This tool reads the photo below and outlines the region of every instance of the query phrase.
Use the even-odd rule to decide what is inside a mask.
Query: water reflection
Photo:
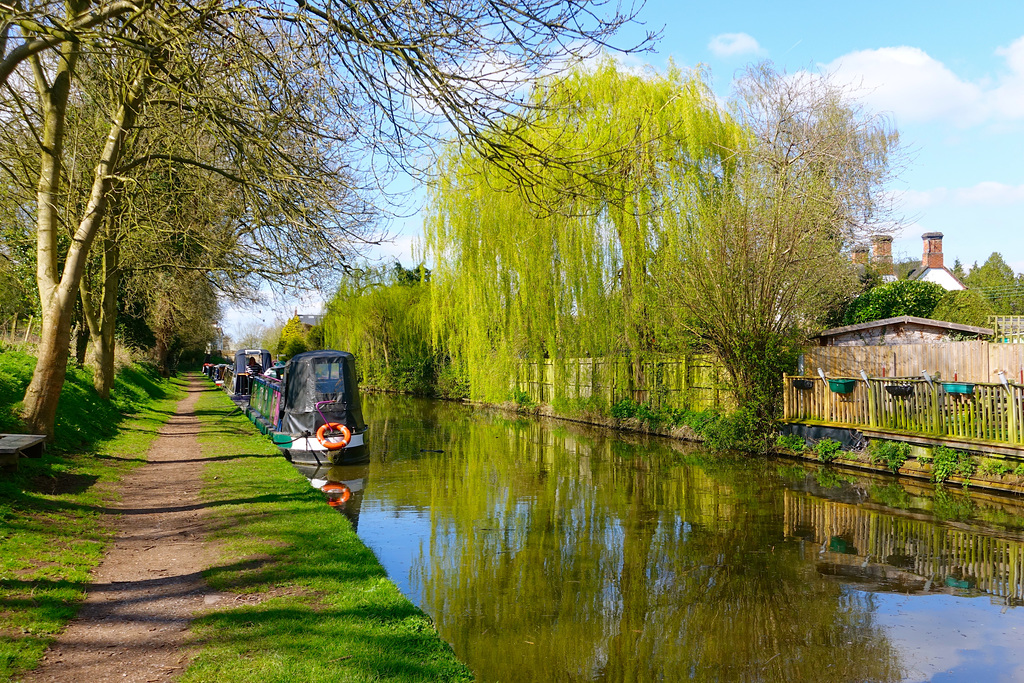
[[[483,681],[660,681],[669,680],[844,681],[951,680],[971,680],[982,670],[990,680],[1016,680],[1018,664],[1006,654],[1024,625],[1019,604],[1024,517],[1013,503],[895,483],[891,478],[856,479],[834,471],[790,463],[712,458],[685,444],[620,435],[562,423],[512,419],[445,403],[369,395],[365,409],[373,431],[372,484],[359,493],[360,534],[402,589],[434,619],[440,632]],[[987,620],[953,634],[962,616],[979,614]]]
[[[369,474],[369,464],[345,465],[321,465],[298,463],[293,462],[293,466],[309,479],[312,486],[324,492],[327,503],[340,510],[350,521],[354,529],[358,530],[359,514]]]

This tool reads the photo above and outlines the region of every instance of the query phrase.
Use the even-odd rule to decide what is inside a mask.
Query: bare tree
[[[762,64],[751,69],[739,83],[735,113],[751,133],[744,146],[733,151],[732,167],[722,173],[716,188],[700,198],[701,208],[696,218],[680,216],[679,239],[667,264],[665,300],[667,310],[674,311],[678,323],[712,348],[728,368],[737,387],[740,402],[754,422],[754,433],[762,433],[774,416],[781,393],[781,374],[795,347],[835,303],[855,289],[856,279],[845,250],[877,229],[892,230],[894,219],[884,190],[899,162],[898,136],[885,119],[861,109],[842,88],[817,75],[786,76]]]
[[[264,249],[281,256],[261,274],[282,279],[299,273],[310,254],[321,256],[313,266],[338,263],[360,239],[369,217],[359,177],[379,157],[410,168],[437,137],[454,134],[482,149],[494,149],[502,138],[497,115],[516,113],[519,84],[571,57],[581,57],[600,46],[632,15],[615,12],[601,17],[602,3],[585,0],[478,0],[470,3],[445,0],[425,6],[392,0],[381,3],[232,3],[216,0],[184,5],[156,5],[126,0],[0,4],[0,104],[8,132],[35,143],[38,162],[9,161],[4,169],[25,185],[26,171],[35,173],[36,277],[44,316],[39,361],[25,398],[25,419],[33,430],[51,434],[65,371],[74,302],[93,246],[104,224],[111,197],[130,175],[160,163],[187,165],[223,177],[241,197],[229,234],[241,248]],[[97,107],[107,127],[99,145],[69,158],[66,142],[69,106]],[[158,136],[129,141],[140,130],[162,120],[183,140],[196,141],[186,156]],[[354,163],[352,142],[360,143],[366,163]],[[304,255],[288,249],[299,241],[307,247]],[[91,166],[89,176],[67,171]],[[65,201],[78,193],[85,203]],[[300,163],[311,154],[317,164]]]

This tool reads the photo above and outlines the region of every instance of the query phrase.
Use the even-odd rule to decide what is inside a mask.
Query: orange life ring
[[[351,438],[351,432],[344,424],[329,422],[321,426],[317,431],[316,438],[323,446],[329,450],[335,450],[345,448],[348,444]],[[327,440],[330,439],[337,439],[338,433],[340,433],[341,440]],[[333,433],[328,436],[328,431]]]
[[[329,482],[320,488],[327,496],[327,501],[330,506],[334,507],[341,506],[349,500],[351,496],[351,490],[345,484],[337,482]]]

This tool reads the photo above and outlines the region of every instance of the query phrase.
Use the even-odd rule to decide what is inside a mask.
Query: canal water
[[[482,682],[591,681],[1024,681],[1024,504],[957,488],[942,489],[888,477],[855,476],[838,469],[788,461],[710,456],[693,445],[546,420],[522,419],[448,403],[371,394],[365,398],[370,465],[306,472],[318,487],[328,480],[344,482],[347,500],[339,505],[402,591],[434,619],[438,630]]]

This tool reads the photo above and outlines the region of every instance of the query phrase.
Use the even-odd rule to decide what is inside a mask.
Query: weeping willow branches
[[[546,193],[543,213],[473,154],[450,154],[436,188],[426,244],[435,261],[434,334],[466,364],[475,396],[488,399],[504,398],[515,361],[528,357],[628,354],[635,358],[696,343],[712,349],[729,368],[744,404],[756,405],[759,418],[772,415],[781,371],[793,343],[854,283],[844,249],[880,227],[893,228],[884,188],[891,178],[898,139],[886,122],[863,111],[827,79],[809,74],[791,78],[764,66],[753,68],[741,82],[731,111],[717,105],[700,73],[629,74],[608,62],[547,85],[543,97],[563,105],[543,112],[530,144],[573,159],[591,154],[586,187],[563,175],[567,171],[556,165],[536,170],[548,178],[534,192]]]
[[[608,59],[593,70],[579,70],[568,78],[550,82],[538,96],[553,105],[539,114],[530,143],[555,157],[590,159],[584,187],[572,171],[556,164],[534,170],[546,179],[533,190],[544,197],[540,204],[520,192],[478,156],[451,154],[446,160],[434,196],[427,231],[427,247],[435,260],[435,332],[466,363],[474,391],[482,398],[503,398],[511,365],[516,359],[646,352],[679,348],[680,340],[655,314],[657,277],[666,244],[664,217],[667,203],[714,191],[730,165],[731,150],[742,145],[743,131],[718,109],[700,74],[685,74],[675,68],[666,75],[625,73]]]

